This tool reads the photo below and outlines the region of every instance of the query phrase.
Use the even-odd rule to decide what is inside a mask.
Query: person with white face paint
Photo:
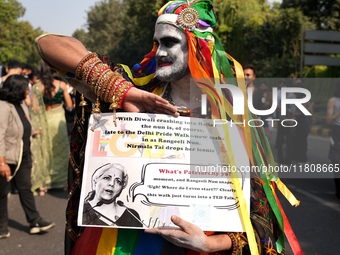
[[[191,74],[188,65],[188,59],[189,57],[187,40],[185,34],[174,26],[167,24],[157,24],[155,29],[154,38],[155,43],[158,48],[156,54],[157,65],[156,72],[156,77],[160,80],[170,82],[175,82],[180,80],[186,76]]]
[[[235,118],[232,114],[232,105],[227,109],[224,104],[232,102],[232,96],[227,91],[215,88],[215,84],[230,82],[245,90],[242,67],[238,62],[225,52],[219,38],[212,32],[216,22],[212,2],[208,0],[198,0],[194,1],[171,1],[160,9],[155,28],[153,49],[139,65],[128,71],[126,66],[116,64],[94,53],[89,53],[79,41],[73,38],[53,35],[44,35],[37,38],[36,42],[40,56],[54,68],[75,76],[77,80],[81,80],[86,84],[83,95],[95,102],[96,97],[101,99],[102,109],[113,109],[122,108],[124,111],[158,113],[180,116],[202,117],[197,110],[200,105],[201,94],[205,94],[209,102],[209,114],[211,118],[220,119],[226,115]],[[197,226],[174,215],[170,219],[178,228],[174,229],[160,228],[147,229],[143,231],[118,229],[98,229],[84,228],[80,237],[76,233],[73,221],[67,220],[66,235],[66,254],[95,254],[101,253],[112,254],[115,249],[131,254],[251,254],[264,254],[270,251],[271,254],[284,254],[283,227],[273,214],[273,209],[280,210],[270,189],[264,189],[258,176],[251,181],[251,215],[250,220],[247,210],[243,210],[247,223],[247,233],[217,232],[204,232]],[[254,165],[266,164],[272,160],[266,152],[271,149],[263,142],[265,135],[262,129],[256,129],[258,137],[254,137],[255,129],[248,130],[244,127],[243,132],[246,143],[256,145],[247,147],[248,151],[256,157],[252,160]],[[74,134],[87,135],[81,131],[87,129],[87,112],[84,123],[77,121]],[[69,202],[70,209],[78,210],[72,203],[79,201],[72,187],[72,177],[69,183],[73,198]],[[81,165],[83,154],[72,152],[73,163]],[[72,83],[79,91],[83,91],[83,84]],[[77,168],[77,174],[71,169],[75,179],[80,178],[78,173],[83,168]],[[90,241],[94,247],[90,253],[87,248]],[[146,72],[143,79],[139,79],[142,70]],[[191,79],[195,81],[194,86],[190,86]],[[99,70],[95,76],[91,70]],[[200,82],[200,78],[206,78],[206,82]],[[121,89],[122,93],[117,94],[117,88]],[[78,146],[83,146],[85,141],[81,141]],[[267,195],[273,198],[268,202]],[[136,87],[144,89],[139,91]],[[82,114],[80,109],[77,114]],[[244,203],[239,206],[244,208]],[[100,241],[94,243],[94,239]]]

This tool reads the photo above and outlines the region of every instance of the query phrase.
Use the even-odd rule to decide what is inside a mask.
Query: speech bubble
[[[149,163],[144,166],[142,171],[141,182],[132,184],[129,191],[133,201],[139,196],[145,197],[141,201],[144,205],[161,207],[170,206],[177,206],[188,207],[194,204],[208,204],[218,209],[236,209],[238,206],[238,202],[235,197],[235,191],[233,187],[231,178],[227,178],[231,173],[221,171],[217,172],[208,171],[204,171],[205,168],[199,165],[186,164],[158,163]],[[197,168],[197,172],[192,170]],[[243,178],[242,183],[245,182]]]

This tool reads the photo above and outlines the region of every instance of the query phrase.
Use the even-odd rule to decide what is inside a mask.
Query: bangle
[[[122,104],[126,94],[133,86],[132,84],[124,79],[124,80],[117,85],[114,95],[117,97],[116,101],[118,104],[118,108],[122,108]]]
[[[232,251],[231,255],[237,255],[239,250],[238,243],[236,239],[234,234],[229,232],[227,233],[226,233],[230,238],[231,239],[232,247]]]
[[[83,58],[79,63],[76,69],[76,78],[82,81],[89,86],[94,93],[105,102],[111,103],[110,109],[122,108],[122,103],[127,92],[133,87],[132,83],[128,81],[120,74],[116,71],[112,71],[110,67],[106,64],[101,61],[96,53],[90,53]]]
[[[8,163],[1,163],[0,166],[6,165]]]
[[[75,73],[76,79],[81,80],[81,72],[83,68],[83,66],[86,62],[92,58],[97,57],[99,56],[95,53],[90,53],[86,55],[78,64],[76,68],[76,72]]]
[[[101,63],[100,59],[96,57],[97,58],[94,58],[85,63],[83,68],[82,71],[82,76],[81,74],[82,79],[85,84],[89,85],[88,80],[89,76],[92,77],[89,75],[93,74],[92,71],[95,67],[97,64]]]

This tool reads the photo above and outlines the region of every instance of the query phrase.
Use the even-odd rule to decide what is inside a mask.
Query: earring
[[[117,127],[116,118],[116,110],[118,107],[118,105],[115,99],[115,96],[113,96],[113,102],[110,106],[109,109],[112,110],[113,110],[113,121],[115,125],[115,127]]]
[[[94,132],[94,129],[96,125],[96,123],[98,120],[99,114],[101,114],[102,113],[99,107],[100,105],[99,98],[97,95],[95,106],[95,108],[90,112],[94,114],[94,119],[93,124],[91,128],[91,131]]]
[[[82,107],[82,113],[81,124],[84,125],[85,121],[85,115],[84,110],[85,106],[89,105],[88,104],[85,100],[84,95],[82,90],[81,98],[80,96],[81,100],[81,102],[79,104],[80,107]]]

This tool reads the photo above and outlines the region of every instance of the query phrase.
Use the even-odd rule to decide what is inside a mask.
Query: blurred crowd
[[[34,195],[44,196],[48,189],[58,188],[67,190],[67,178],[70,134],[74,123],[75,107],[75,97],[73,89],[55,72],[44,63],[37,69],[33,69],[29,65],[13,60],[0,67],[0,106],[1,110],[0,137],[0,238],[9,237],[10,233],[7,226],[8,216],[7,207],[8,193],[19,193],[20,201],[30,227],[30,233],[35,234],[53,227],[54,223],[46,221],[41,217],[35,206]]]
[[[75,93],[72,87],[67,84],[60,76],[57,72],[49,68],[45,63],[41,64],[40,68],[31,68],[29,65],[14,60],[0,66],[0,88],[9,76],[14,75],[20,75],[26,78],[28,82],[29,93],[23,102],[28,107],[32,130],[42,132],[34,139],[32,139],[31,149],[33,162],[32,173],[32,191],[36,194],[43,196],[49,188],[63,188],[67,190],[66,184],[68,161],[68,153],[69,141],[74,121],[75,109]],[[17,192],[12,184],[12,192]]]

